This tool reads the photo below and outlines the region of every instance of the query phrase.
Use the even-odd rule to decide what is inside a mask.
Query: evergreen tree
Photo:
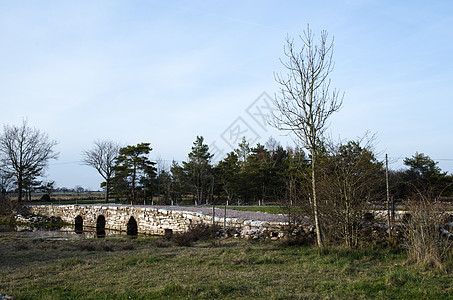
[[[113,180],[116,192],[120,195],[126,195],[133,203],[137,203],[138,199],[139,191],[141,191],[145,201],[152,194],[154,187],[154,182],[156,175],[155,163],[149,160],[148,155],[152,150],[150,147],[150,143],[141,143],[134,146],[127,146],[120,149],[118,157],[116,158],[115,175]]]
[[[246,161],[251,152],[250,146],[245,137],[243,137],[241,141],[238,145],[238,148],[234,150],[238,157],[238,159],[241,163],[241,165],[245,164]]]
[[[255,148],[251,149],[251,153],[248,157],[242,171],[243,182],[246,183],[246,187],[244,195],[247,195],[248,199],[244,199],[244,201],[252,201],[256,202],[260,205],[267,197],[267,190],[270,179],[270,169],[269,171],[270,163],[270,157],[268,152],[263,145],[258,144]]]
[[[289,148],[286,150],[287,156],[285,162],[286,166],[282,168],[283,175],[283,179],[285,186],[281,198],[283,201],[283,205],[288,206],[298,206],[302,205],[302,201],[309,198],[307,189],[309,181],[308,173],[310,175],[310,162],[301,148]],[[303,197],[304,195],[308,197]]]
[[[189,185],[189,181],[187,175],[182,167],[174,160],[170,169],[172,182],[171,185],[171,189],[170,193],[172,201],[175,203],[183,199],[183,195],[192,193]]]
[[[438,163],[425,154],[416,152],[411,158],[404,158],[404,164],[410,168],[403,172],[402,179],[406,183],[405,196],[407,197],[414,193],[417,194],[425,194],[425,196],[436,197],[450,193],[449,189],[453,181],[451,176],[447,176],[447,172],[442,172],[441,168],[437,166]]]
[[[184,171],[187,175],[187,178],[195,197],[195,205],[201,204],[205,200],[207,205],[209,197],[212,196],[214,184],[214,178],[212,172],[211,158],[214,156],[209,153],[209,149],[208,145],[204,144],[204,140],[202,136],[197,136],[196,140],[193,144],[192,150],[188,155],[189,160],[187,162],[183,162],[183,167]]]
[[[158,203],[161,204],[173,204],[171,196],[172,185],[173,181],[171,173],[166,170],[161,170],[157,177],[157,181],[159,186],[161,187],[159,189],[160,195],[158,196],[162,195],[162,201]]]
[[[215,168],[217,170],[216,174],[218,175],[218,180],[222,186],[224,192],[227,197],[227,205],[231,203],[238,195],[238,185],[240,168],[238,155],[234,151],[227,154],[225,158],[219,162]]]

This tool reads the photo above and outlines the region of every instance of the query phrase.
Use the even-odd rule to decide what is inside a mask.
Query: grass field
[[[178,247],[163,239],[144,237],[133,239],[126,238],[118,239],[73,241],[32,239],[22,239],[6,235],[0,235],[0,293],[12,295],[17,299],[303,299],[335,299],[339,298],[354,299],[376,298],[383,299],[453,299],[453,265],[441,272],[407,263],[404,252],[397,249],[371,249],[350,250],[335,248],[320,251],[313,247],[286,247],[275,241],[256,242],[236,239],[200,242],[193,247]]]

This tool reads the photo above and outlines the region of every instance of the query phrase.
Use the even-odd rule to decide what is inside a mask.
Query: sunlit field
[[[438,271],[427,267],[422,268],[408,262],[404,252],[398,248],[365,248],[354,250],[335,248],[320,250],[312,246],[288,246],[276,241],[250,241],[237,239],[213,240],[195,243],[193,247],[180,247],[165,239],[152,237],[77,240],[52,240],[19,238],[4,233],[0,238],[0,293],[11,295],[18,299],[212,299],[292,299],[381,298],[448,299],[453,297],[453,265],[448,265],[446,270]]]

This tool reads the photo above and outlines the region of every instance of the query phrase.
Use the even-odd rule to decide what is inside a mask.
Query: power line
[[[429,157],[433,160],[436,161],[453,161],[453,158],[433,158]],[[405,159],[406,158],[402,156],[396,157],[389,157],[391,156],[387,157],[391,160],[398,161]]]
[[[81,164],[84,162],[80,161],[69,161],[67,162],[58,162],[49,164],[50,166],[61,165],[77,164]],[[172,159],[153,159],[152,161],[157,163],[162,162],[174,162],[181,163],[184,161]],[[402,160],[406,158],[402,156],[397,157],[393,157],[389,156],[388,158],[391,163],[394,163]],[[437,161],[452,161],[453,163],[453,158],[431,158],[432,160]]]
[[[82,161],[69,161],[67,162],[58,162],[49,164],[50,166],[59,165],[77,164],[81,164],[84,162]],[[175,162],[182,163],[183,161],[171,159],[153,159],[155,160],[150,160],[157,163],[162,162]]]

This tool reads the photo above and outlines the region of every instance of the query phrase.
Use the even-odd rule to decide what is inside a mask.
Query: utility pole
[[[212,226],[215,226],[215,208],[214,201],[213,199],[212,210]]]
[[[388,165],[388,156],[386,153],[385,160],[386,182],[386,188],[387,206],[387,214],[388,228],[389,238],[391,238],[391,206],[390,199],[389,184]]]
[[[224,227],[223,225],[224,231],[226,231],[226,220],[227,208],[227,204],[225,204],[224,209]]]

